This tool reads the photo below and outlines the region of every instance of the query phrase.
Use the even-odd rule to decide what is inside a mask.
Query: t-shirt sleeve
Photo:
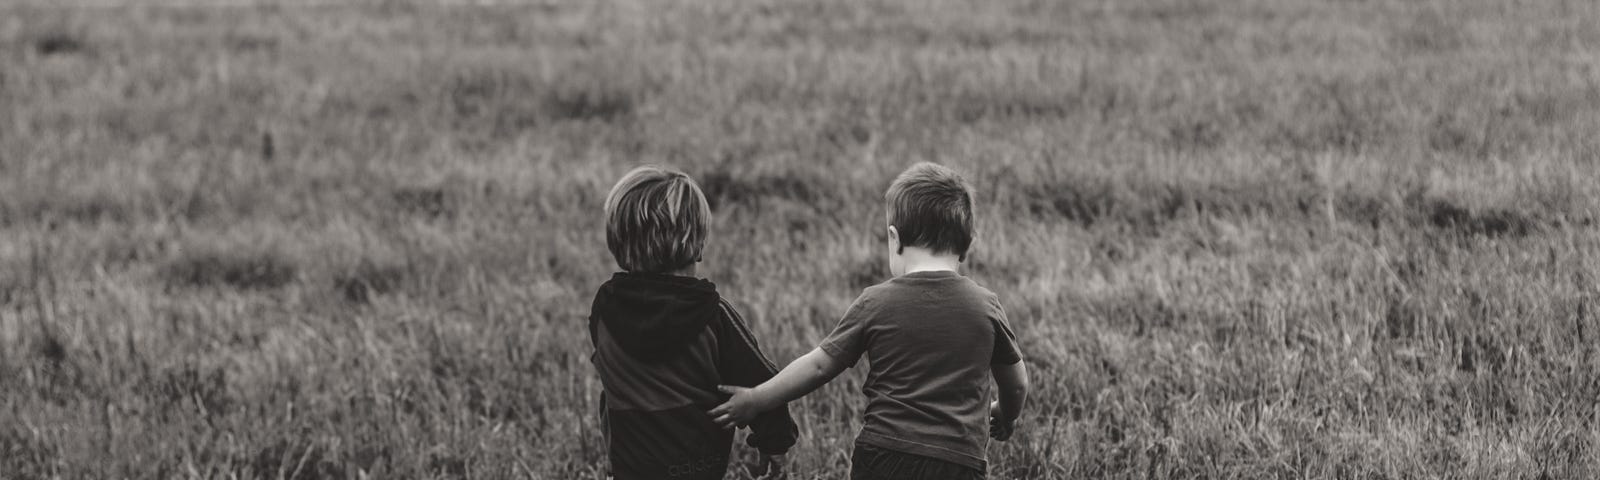
[[[840,320],[834,329],[820,344],[819,348],[836,360],[847,366],[854,366],[865,352],[867,343],[867,324],[870,319],[870,310],[867,297],[863,295],[854,302]]]
[[[1016,343],[1015,335],[1009,326],[1009,322],[1003,307],[996,300],[991,303],[991,313],[990,318],[994,331],[994,341],[991,359],[991,365],[1011,365],[1021,361],[1021,352]]]

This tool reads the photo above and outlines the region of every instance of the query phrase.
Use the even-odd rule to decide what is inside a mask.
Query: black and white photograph
[[[1600,3],[1596,0],[0,0],[0,479],[437,480],[1600,479]]]

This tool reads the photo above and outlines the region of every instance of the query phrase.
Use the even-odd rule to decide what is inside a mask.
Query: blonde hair
[[[654,165],[644,165],[629,171],[610,190],[605,203],[607,245],[619,267],[628,272],[667,273],[682,269],[700,261],[703,247],[709,231],[710,209],[705,196],[694,180],[681,171]]]

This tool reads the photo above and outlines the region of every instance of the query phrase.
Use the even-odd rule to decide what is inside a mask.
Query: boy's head
[[[971,192],[965,180],[953,170],[933,163],[921,162],[912,166],[900,174],[889,187],[886,194],[887,218],[890,230],[890,242],[896,254],[904,254],[904,247],[922,247],[936,254],[956,255],[963,262],[974,237],[973,205]]]
[[[711,215],[708,203],[702,191],[690,177],[680,171],[653,165],[645,165],[629,171],[610,190],[605,203],[607,245],[619,267],[625,271],[641,273],[673,273],[682,271],[700,261]]]

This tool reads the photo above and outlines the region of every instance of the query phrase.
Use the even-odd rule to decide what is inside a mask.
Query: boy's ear
[[[904,246],[900,241],[896,227],[890,224],[887,228],[888,238],[894,248],[895,248],[896,254],[903,254]]]

